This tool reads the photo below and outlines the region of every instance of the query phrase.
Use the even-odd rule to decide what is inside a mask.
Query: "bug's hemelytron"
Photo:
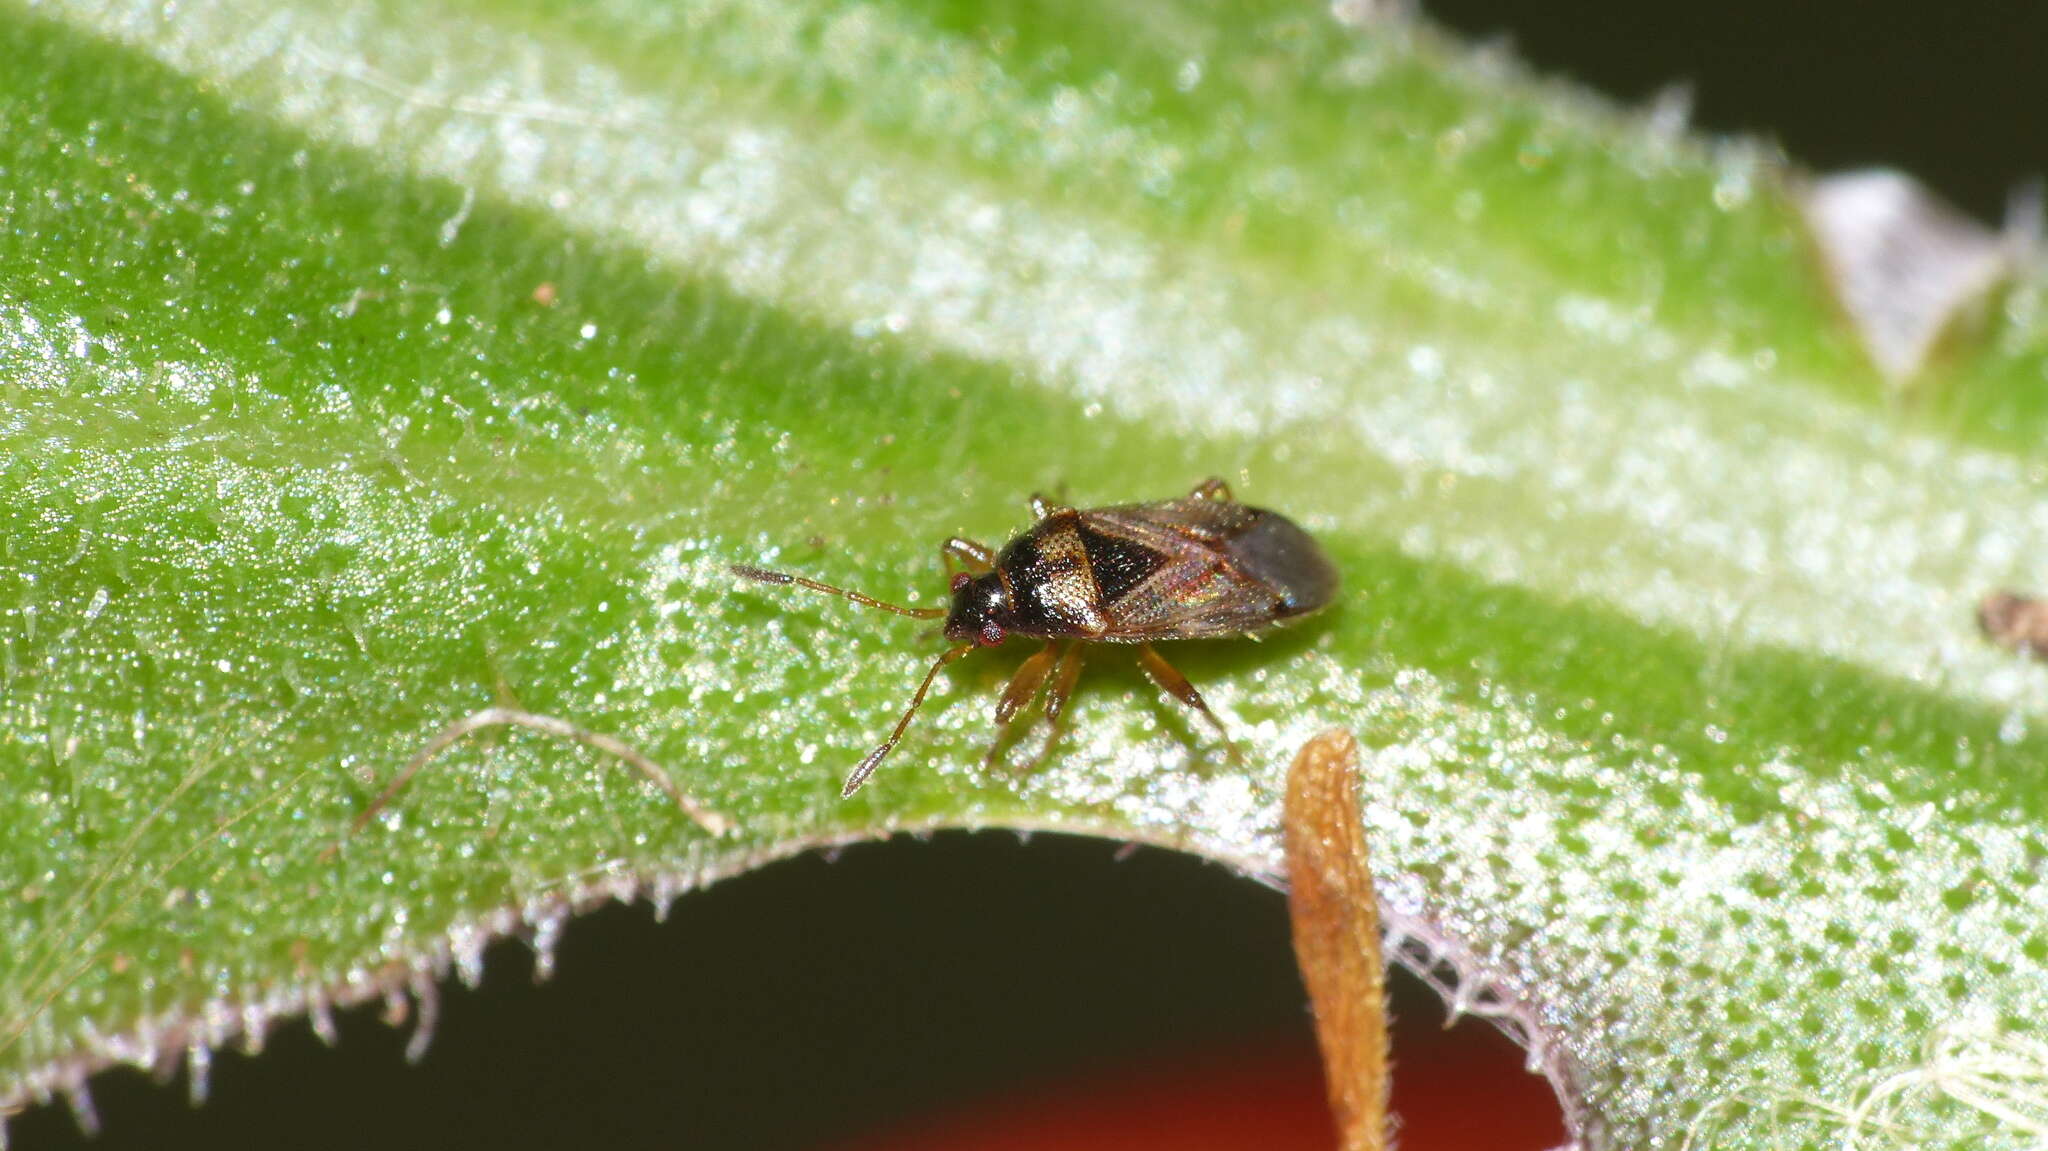
[[[849,796],[865,782],[902,735],[941,669],[978,647],[996,646],[1012,635],[1045,639],[1044,646],[1025,660],[1007,684],[995,709],[997,724],[1005,725],[1050,682],[1044,714],[1054,726],[1076,682],[1088,642],[1136,643],[1141,666],[1163,688],[1229,736],[1194,686],[1151,647],[1154,640],[1228,636],[1256,632],[1312,613],[1332,601],[1340,584],[1337,571],[1310,535],[1278,513],[1237,503],[1222,480],[1211,478],[1180,499],[1085,509],[1058,506],[1037,495],[1031,499],[1036,523],[997,552],[977,542],[952,537],[941,548],[950,573],[950,608],[911,609],[795,575],[734,564],[735,574],[770,583],[793,584],[914,618],[945,619],[944,635],[955,644],[930,667],[894,730],[849,775],[842,793]]]

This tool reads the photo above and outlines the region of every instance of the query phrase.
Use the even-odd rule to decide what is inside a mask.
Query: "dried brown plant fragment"
[[[1357,783],[1359,760],[1356,741],[1348,731],[1338,729],[1321,734],[1303,746],[1289,772],[1284,807],[1284,834],[1289,880],[1289,906],[1296,959],[1311,1000],[1330,1104],[1343,1151],[1383,1151],[1388,1145],[1386,1120],[1389,1082],[1384,968],[1376,896],[1369,865]]]
[[[1980,601],[1977,611],[1978,624],[1986,636],[2000,645],[2020,653],[2048,659],[2048,602],[2007,589],[1988,594]]]

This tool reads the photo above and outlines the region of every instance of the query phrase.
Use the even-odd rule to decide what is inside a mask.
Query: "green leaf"
[[[2039,280],[2016,283],[1900,403],[1854,346],[1767,150],[1687,140],[1396,23],[1345,28],[1314,5],[876,4],[94,4],[55,0],[0,22],[0,437],[0,1019],[0,1101],[63,1091],[109,1060],[154,1064],[253,1027],[475,966],[487,937],[617,895],[657,897],[821,843],[948,825],[1054,827],[1175,845],[1274,874],[1283,765],[1310,734],[1341,724],[1367,748],[1367,828],[1403,961],[1455,965],[1465,1006],[1501,1013],[1569,1089],[1580,1134],[1597,1147],[2031,1146],[2043,1112],[2045,670],[1984,645],[1970,619],[1978,595],[2041,579],[2048,345]],[[732,578],[727,562],[766,563],[929,606],[943,591],[937,541],[1015,533],[1034,488],[1094,503],[1174,496],[1210,473],[1316,530],[1349,581],[1339,608],[1269,640],[1180,644],[1171,654],[1236,731],[1245,767],[1111,648],[1093,656],[1056,755],[1030,774],[982,766],[1008,650],[957,664],[873,786],[842,803],[841,775],[885,730],[937,648],[923,625]],[[546,734],[496,728],[450,748],[369,829],[341,840],[381,786],[446,723],[499,703],[562,717],[640,748],[739,830],[715,840],[614,759]]]

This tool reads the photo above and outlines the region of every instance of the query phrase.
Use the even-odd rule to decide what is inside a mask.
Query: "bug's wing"
[[[1104,638],[1133,641],[1229,636],[1264,630],[1279,621],[1272,590],[1247,579],[1213,556],[1191,555],[1164,566],[1160,573],[1111,606],[1112,634]]]
[[[1140,640],[1230,635],[1256,631],[1324,606],[1335,594],[1337,575],[1308,535],[1279,515],[1243,505],[1207,499],[1191,499],[1094,509],[1081,515],[1087,547],[1114,635],[1105,638]]]
[[[1082,514],[1090,519],[1128,526],[1134,530],[1150,529],[1186,541],[1211,544],[1221,543],[1248,530],[1260,518],[1273,513],[1239,503],[1205,498],[1190,498],[1096,508]]]

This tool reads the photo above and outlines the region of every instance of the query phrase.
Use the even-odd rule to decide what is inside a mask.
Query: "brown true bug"
[[[939,671],[976,648],[998,645],[1013,634],[1047,641],[1018,668],[1001,695],[994,716],[1002,728],[1051,681],[1044,712],[1053,729],[1077,680],[1086,643],[1137,643],[1140,664],[1162,689],[1203,715],[1228,740],[1228,732],[1192,684],[1151,647],[1154,640],[1231,636],[1252,633],[1307,615],[1331,603],[1340,583],[1336,569],[1310,535],[1278,513],[1237,503],[1221,479],[1210,478],[1182,499],[1084,509],[1060,506],[1034,494],[1031,503],[1037,522],[998,552],[956,536],[941,546],[950,575],[950,608],[905,608],[803,577],[736,564],[730,570],[752,580],[805,587],[913,618],[945,619],[944,635],[955,644],[931,666],[890,736],[859,762],[841,792],[848,797],[864,784],[906,730]]]

